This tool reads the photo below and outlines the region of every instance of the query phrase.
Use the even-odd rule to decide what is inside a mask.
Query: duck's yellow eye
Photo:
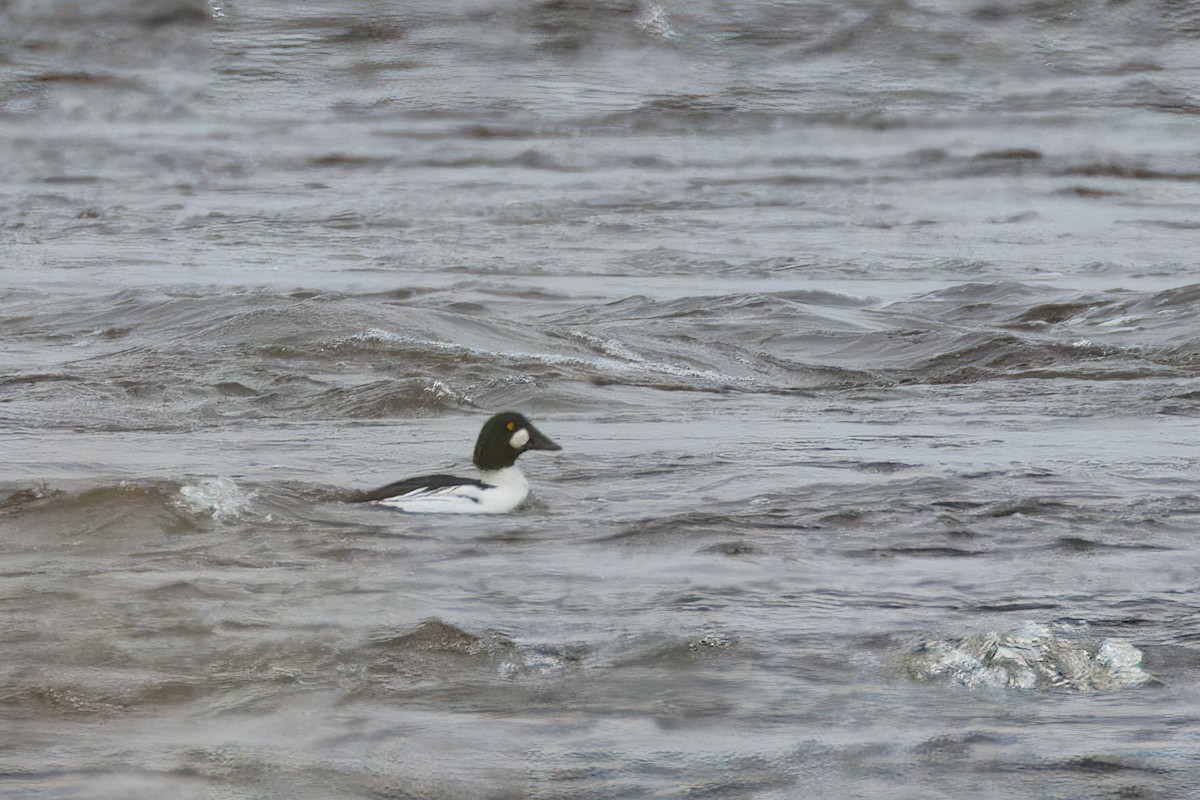
[[[506,426],[507,428],[510,432],[514,430],[515,428],[515,423],[510,421]]]

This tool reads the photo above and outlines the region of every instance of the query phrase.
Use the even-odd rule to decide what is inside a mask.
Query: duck
[[[478,478],[441,474],[434,474],[400,480],[352,498],[353,502],[369,503],[388,508],[413,513],[501,514],[518,509],[529,494],[529,483],[516,465],[517,457],[529,450],[558,451],[562,448],[542,433],[522,414],[510,411],[496,414],[483,424],[474,449],[473,463],[480,473]]]

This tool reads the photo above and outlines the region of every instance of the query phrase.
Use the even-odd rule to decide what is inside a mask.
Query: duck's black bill
[[[527,426],[530,437],[523,450],[536,450],[557,451],[563,448],[531,426]]]

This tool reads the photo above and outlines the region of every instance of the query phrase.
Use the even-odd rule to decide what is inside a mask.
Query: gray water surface
[[[21,0],[0,5],[0,682],[0,794],[24,798],[1188,798],[1200,793],[1199,334],[1200,14],[1188,3],[694,2],[170,2]],[[521,458],[535,494],[520,513],[494,518],[415,516],[341,502],[346,493],[422,473],[467,470],[474,437],[490,412],[522,410],[565,450]]]

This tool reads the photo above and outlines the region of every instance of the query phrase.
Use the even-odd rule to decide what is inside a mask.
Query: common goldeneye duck
[[[528,450],[558,451],[562,448],[535,428],[523,415],[512,411],[493,415],[483,426],[474,449],[473,464],[482,472],[479,479],[440,474],[428,475],[395,482],[355,497],[354,501],[372,503],[409,512],[428,513],[465,513],[484,514],[507,513],[519,507],[529,493],[528,481],[514,464],[519,455]]]

